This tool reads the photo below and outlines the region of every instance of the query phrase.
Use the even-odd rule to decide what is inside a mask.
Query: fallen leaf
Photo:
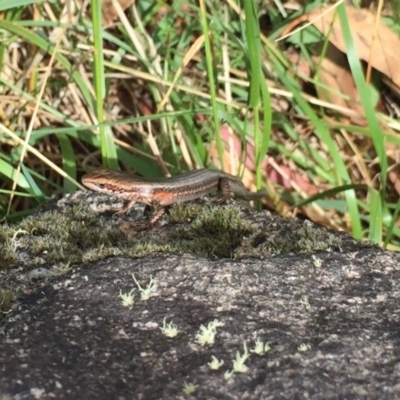
[[[358,92],[353,78],[348,66],[347,57],[335,47],[329,44],[326,51],[325,56],[321,62],[320,56],[313,56],[313,59],[316,65],[320,65],[317,78],[323,85],[317,85],[316,88],[319,98],[326,101],[355,111],[358,115],[363,115],[363,107],[356,101],[358,97]]]
[[[105,26],[110,25],[116,18],[118,14],[117,13],[112,3],[112,0],[103,0],[102,3],[102,11],[103,19],[102,17],[103,23]],[[136,1],[134,0],[118,0],[118,2],[124,11],[129,7]]]
[[[400,87],[400,38],[387,26],[380,20],[376,21],[376,17],[373,13],[366,9],[357,9],[349,5],[345,5],[348,20],[352,33],[354,43],[360,59],[371,63],[371,66],[387,76],[395,84]],[[288,34],[291,30],[301,22],[308,21],[314,25],[320,32],[327,36],[329,41],[340,50],[346,54],[346,45],[342,34],[340,21],[335,7],[330,7],[324,6],[300,17],[287,26],[282,35]]]

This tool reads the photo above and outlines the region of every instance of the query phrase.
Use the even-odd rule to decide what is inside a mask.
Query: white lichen
[[[199,332],[196,334],[195,341],[202,346],[204,346],[207,344],[214,344],[215,340],[215,336],[217,332],[217,328],[220,327],[224,326],[224,323],[215,319],[215,320],[211,322],[206,326],[202,325],[201,324]]]
[[[29,233],[28,231],[20,229],[19,229],[15,231],[11,240],[7,240],[7,245],[10,250],[15,251],[20,245],[17,239],[17,236],[20,235],[28,235]],[[31,232],[31,234],[34,232],[35,228],[33,228]]]
[[[175,325],[172,321],[168,323],[166,323],[166,318],[164,318],[163,323],[163,327],[160,327],[160,328],[164,335],[170,338],[176,337],[179,332],[177,325]]]
[[[129,293],[122,293],[121,289],[120,292],[119,297],[121,297],[122,301],[122,305],[125,307],[131,307],[134,303],[134,298],[133,294],[134,290],[133,288]]]
[[[312,255],[313,263],[314,267],[316,268],[320,268],[322,264],[322,259],[321,259],[318,257],[314,255]]]
[[[224,378],[225,380],[229,380],[234,374],[234,370],[228,371],[230,370],[226,370],[224,374]]]
[[[307,343],[302,343],[299,347],[298,345],[298,350],[302,352],[305,352],[311,349],[311,344],[309,343],[305,344]]]
[[[309,310],[311,307],[310,302],[309,304],[308,297],[306,296],[302,296],[300,300],[298,301],[301,306],[305,308],[303,309]]]
[[[150,276],[150,280],[148,284],[145,288],[142,288],[140,284],[135,277],[135,276],[132,272],[132,277],[139,290],[140,294],[141,300],[147,300],[151,297],[151,293],[156,291],[156,280],[151,277],[153,276]]]
[[[189,383],[185,381],[183,384],[182,390],[184,394],[188,396],[194,393],[198,387],[199,386],[192,383]]]
[[[243,373],[247,372],[248,368],[245,364],[246,360],[250,357],[250,354],[247,347],[246,341],[244,341],[244,352],[242,356],[238,350],[236,353],[236,358],[233,362],[233,371],[236,373]]]
[[[224,361],[223,360],[219,360],[213,355],[212,354],[212,358],[211,362],[208,363],[208,367],[209,366],[211,370],[218,370],[224,363]]]
[[[264,344],[260,339],[257,339],[255,343],[255,345],[254,349],[250,349],[250,352],[259,355],[263,355],[268,352],[271,348],[268,341]]]

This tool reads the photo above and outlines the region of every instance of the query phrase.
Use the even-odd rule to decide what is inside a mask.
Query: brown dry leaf
[[[102,17],[103,23],[105,26],[109,25],[116,19],[117,15],[117,13],[112,3],[112,0],[102,0],[102,11],[103,19]],[[118,0],[118,2],[124,11],[129,7],[136,1],[134,0]]]
[[[376,22],[376,16],[368,10],[364,9],[357,9],[349,5],[345,5],[349,24],[352,32],[353,38],[359,57],[366,62],[370,61],[372,66],[388,77],[398,86],[400,86],[400,38],[388,27],[381,21]],[[345,42],[341,30],[340,20],[336,12],[336,8],[331,8],[324,6],[316,10],[299,18],[291,23],[285,30],[286,33],[290,31],[301,22],[310,21],[322,34],[329,35],[328,40],[340,50],[345,53],[346,49]]]
[[[324,86],[317,85],[316,88],[319,98],[331,103],[353,110],[359,115],[363,115],[363,108],[356,100],[358,97],[358,92],[352,75],[348,67],[348,63],[345,55],[331,44],[329,44],[326,51],[325,56],[322,61],[319,60],[320,56],[312,56],[316,66],[320,64],[318,79]],[[317,53],[320,53],[317,48]]]

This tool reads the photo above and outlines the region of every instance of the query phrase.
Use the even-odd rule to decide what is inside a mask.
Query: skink
[[[127,213],[133,206],[137,202],[154,207],[156,210],[149,222],[149,226],[153,225],[163,214],[166,208],[171,205],[196,199],[215,191],[221,192],[223,201],[232,197],[232,193],[248,200],[258,199],[266,195],[266,191],[251,192],[246,189],[240,179],[230,174],[218,170],[202,169],[196,170],[177,176],[166,178],[160,178],[152,179],[139,177],[130,173],[103,168],[101,168],[82,176],[82,183],[88,188],[94,191],[111,195],[128,201],[128,204],[115,214]]]

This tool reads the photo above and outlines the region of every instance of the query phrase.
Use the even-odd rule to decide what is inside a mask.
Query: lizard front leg
[[[218,199],[218,203],[225,203],[231,199],[232,198],[231,191],[231,190],[228,179],[226,178],[220,178],[218,184],[218,190],[220,191],[221,195],[222,196]]]
[[[139,223],[134,225],[134,228],[139,231],[141,230],[145,230],[151,228],[162,216],[165,212],[166,211],[166,207],[159,207],[161,206],[157,207],[155,212],[152,215],[150,219],[146,222]]]

